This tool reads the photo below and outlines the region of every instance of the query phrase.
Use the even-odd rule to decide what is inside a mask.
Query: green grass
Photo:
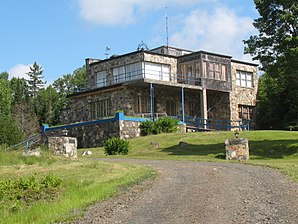
[[[129,164],[104,162],[89,158],[104,157],[108,157],[104,154],[104,150],[103,147],[92,149],[93,155],[80,158],[76,160],[64,159],[52,156],[50,152],[43,150],[41,158],[23,158],[20,151],[6,152],[0,150],[0,179],[18,178],[30,175],[36,175],[41,177],[51,173],[62,180],[58,196],[52,200],[42,201],[37,201],[27,206],[22,207],[15,211],[8,212],[0,209],[1,218],[0,223],[52,223],[58,220],[70,220],[82,215],[87,206],[110,196],[115,195],[120,187],[127,186],[142,180],[155,174],[152,170],[147,167]],[[109,156],[109,157],[175,160],[207,161],[214,162],[233,162],[225,160],[225,148],[224,143],[226,138],[234,138],[233,132],[200,132],[202,133],[168,134],[164,134],[141,137],[130,140],[131,151],[126,155]],[[250,159],[245,163],[271,167],[278,169],[298,182],[298,132],[282,131],[251,131],[249,132],[240,132],[240,138],[245,137],[249,139],[250,155]],[[181,141],[189,143],[183,147],[178,144]],[[152,142],[160,144],[158,147],[152,146]],[[85,149],[80,149],[78,153],[79,154]]]
[[[139,158],[148,159],[184,160],[218,162],[232,162],[225,160],[225,147],[224,143],[226,138],[234,138],[234,132],[195,132],[197,133],[171,134],[164,134],[141,137],[130,140],[131,152],[126,156],[116,156],[119,157]],[[246,163],[272,167],[278,169],[282,172],[288,175],[293,179],[298,182],[298,132],[290,131],[251,131],[247,132],[240,132],[240,138],[246,137],[249,141],[250,153],[250,159]],[[104,157],[103,148],[92,149],[95,154],[92,156],[97,157]],[[189,144],[183,147],[179,146],[180,140]],[[153,142],[159,143],[159,147],[155,147],[150,144]]]
[[[0,179],[19,178],[26,176],[33,175],[40,177],[47,175],[49,173],[53,173],[58,178],[62,180],[57,197],[46,200],[41,200],[25,205],[21,205],[18,209],[0,208],[0,214],[1,216],[0,223],[6,224],[11,223],[52,223],[58,220],[70,220],[83,214],[85,208],[89,205],[107,198],[116,194],[120,187],[124,187],[138,182],[155,174],[153,170],[147,167],[121,163],[121,164],[105,162],[96,160],[89,160],[79,159],[75,160],[63,159],[55,159],[55,162],[48,164],[44,162],[44,158],[36,159],[29,165],[24,163],[23,159],[18,157],[21,152],[1,152]],[[3,162],[6,158],[10,158],[8,162]],[[9,198],[9,195],[4,196]],[[15,157],[14,159],[9,157]]]

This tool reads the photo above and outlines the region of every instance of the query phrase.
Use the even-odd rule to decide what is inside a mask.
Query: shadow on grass
[[[292,155],[298,152],[298,140],[269,140],[257,141],[251,140],[253,141],[249,141],[250,156],[254,156],[258,159],[265,159],[269,158],[278,159],[288,156]],[[225,143],[217,143],[215,144],[196,144],[176,145],[166,148],[162,149],[161,151],[169,153],[171,155],[192,155],[203,156],[214,155],[214,158],[221,159],[225,159]]]

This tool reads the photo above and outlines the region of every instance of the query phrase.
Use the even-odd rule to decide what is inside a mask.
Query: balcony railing
[[[113,75],[109,80],[105,77],[97,80],[96,87],[102,87],[120,83],[122,83],[144,78],[154,80],[167,82],[184,84],[189,85],[197,86],[201,86],[201,78],[199,77],[195,77],[188,75],[176,74],[151,70],[145,69],[147,70],[141,69],[143,70],[138,70],[136,71]]]

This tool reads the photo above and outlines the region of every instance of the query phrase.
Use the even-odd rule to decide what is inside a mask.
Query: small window
[[[240,71],[236,71],[236,82],[237,86],[245,87],[249,87],[249,88],[253,87],[253,77],[252,79],[253,74],[252,72]]]
[[[97,73],[96,78],[96,87],[102,87],[107,85],[107,72],[105,71],[101,71]]]
[[[111,106],[110,99],[103,99],[105,100],[101,100],[94,102],[93,101],[90,105],[90,113],[91,119],[97,119],[110,116],[111,115],[111,111],[110,104]]]

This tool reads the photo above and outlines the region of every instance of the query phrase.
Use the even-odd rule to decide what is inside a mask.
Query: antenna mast
[[[167,4],[165,8],[165,12],[166,26],[166,43],[167,49],[169,45],[168,30],[168,9]]]

